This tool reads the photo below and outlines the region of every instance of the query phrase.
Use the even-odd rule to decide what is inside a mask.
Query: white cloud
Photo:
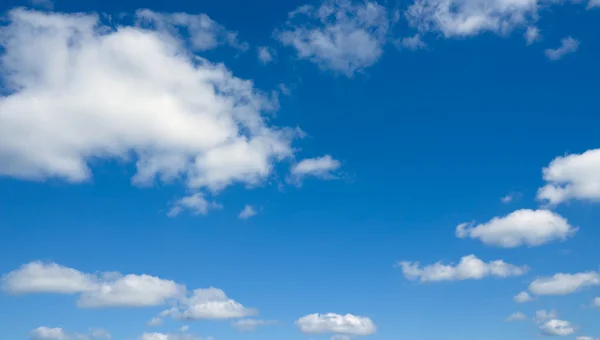
[[[193,334],[185,333],[169,333],[171,334],[152,332],[154,333],[143,333],[139,338],[139,340],[203,340],[203,338],[199,336]],[[204,340],[212,340],[212,338],[207,338]]]
[[[561,40],[561,46],[555,49],[545,49],[545,53],[549,60],[558,60],[564,57],[565,55],[573,53],[577,51],[579,47],[580,43],[579,41],[571,37],[566,37]]]
[[[87,308],[126,307],[142,307],[163,305],[168,301],[179,297],[185,294],[185,287],[174,282],[175,281],[161,279],[150,275],[136,275],[131,274],[124,276],[118,276],[112,279],[99,282],[93,290],[84,292],[80,297],[77,303],[78,307]]]
[[[247,319],[242,319],[232,322],[232,326],[241,332],[252,331],[256,329],[257,327],[261,326],[265,326],[277,324],[277,320],[267,320]]]
[[[537,310],[535,314],[534,321],[539,324],[548,321],[548,320],[557,318],[558,316],[557,312],[554,310],[546,311],[548,310]]]
[[[524,36],[528,45],[530,45],[537,41],[539,41],[541,37],[539,28],[535,26],[529,26],[526,30]]]
[[[266,95],[256,90],[251,82],[237,78],[224,66],[193,55],[179,37],[135,26],[117,25],[116,29],[101,23],[96,15],[43,13],[19,9],[9,12],[0,42],[2,46],[3,83],[13,92],[0,98],[0,175],[36,180],[58,178],[73,182],[86,181],[92,176],[89,164],[92,160],[116,159],[123,161],[135,160],[137,169],[133,182],[139,185],[150,184],[158,179],[166,182],[181,179],[191,188],[218,191],[234,183],[259,184],[271,175],[275,163],[293,155],[291,141],[298,134],[296,129],[280,128],[269,125],[263,113],[275,109],[273,101]]]
[[[65,340],[70,339],[62,328],[51,328],[42,326],[35,329],[31,332],[32,339],[37,340]]]
[[[119,307],[140,307],[161,305],[172,299],[176,299],[185,294],[185,287],[174,282],[147,275],[123,275],[115,273],[86,274],[75,269],[66,267],[53,263],[33,262],[22,266],[18,269],[8,273],[2,277],[2,287],[5,292],[15,294],[47,293],[68,294],[80,294],[77,305],[84,308]]]
[[[267,64],[273,61],[275,52],[271,49],[267,47],[262,46],[257,48],[259,61],[260,60],[263,64]]]
[[[357,316],[350,314],[342,315],[333,313],[321,314],[316,313],[300,317],[295,323],[301,331],[308,334],[323,333],[337,333],[345,335],[357,335],[362,336],[374,334],[376,331],[376,327],[373,321],[367,317]]]
[[[575,330],[570,322],[556,319],[552,319],[547,321],[540,326],[540,329],[544,335],[553,336],[564,336],[572,334],[576,331]]]
[[[210,209],[214,209],[223,208],[220,204],[214,202],[210,202],[206,199],[202,193],[195,193],[188,196],[183,197],[175,202],[167,214],[170,217],[175,217],[182,213],[185,210],[189,210],[194,215],[206,215]]]
[[[8,293],[13,294],[50,293],[67,294],[80,293],[93,290],[96,286],[98,278],[92,275],[83,273],[77,270],[59,265],[54,263],[44,263],[37,261],[23,265],[18,269],[10,272],[2,277],[1,281],[2,285],[2,290]]]
[[[533,247],[542,245],[550,242],[554,240],[561,240],[563,241],[572,236],[577,232],[577,228],[571,226],[565,218],[549,210],[535,210],[524,209],[515,211],[504,217],[496,217],[486,223],[473,226],[473,224],[465,223],[459,225],[456,229],[456,235],[460,238],[472,238],[481,240],[484,244],[507,248],[512,248],[525,245]]]
[[[341,167],[341,163],[333,158],[329,155],[321,157],[305,159],[292,166],[290,173],[290,181],[299,183],[304,177],[312,176],[322,179],[332,179],[337,177],[332,173]]]
[[[35,329],[30,332],[31,339],[36,340],[112,340],[112,335],[108,331],[101,329],[94,329],[90,330],[88,334],[72,333],[67,333],[64,329],[60,328],[51,328],[43,326]]]
[[[597,297],[593,299],[592,305],[597,308],[600,308],[600,297]]]
[[[256,215],[257,213],[257,211],[250,205],[245,205],[244,209],[240,212],[239,217],[240,219],[244,219],[245,220]]]
[[[577,339],[575,340],[599,340],[600,338],[596,338],[588,336],[579,336],[575,338]]]
[[[529,269],[525,266],[519,267],[505,262],[501,260],[493,261],[487,263],[472,255],[462,257],[458,265],[447,265],[440,262],[423,267],[417,262],[411,262],[403,261],[398,263],[397,266],[401,267],[404,276],[410,280],[418,280],[421,282],[432,282],[476,279],[482,279],[490,276],[503,278],[523,275]]]
[[[584,272],[582,273],[570,274],[558,273],[551,277],[539,278],[530,283],[529,287],[529,291],[537,295],[565,295],[570,294],[591,286],[600,285],[600,274],[593,272]]]
[[[570,199],[575,199],[596,201],[600,201],[600,149],[589,150],[581,154],[574,154],[555,158],[547,167],[543,169],[543,179],[548,183],[538,191],[537,198],[542,201],[552,204],[557,204],[562,203]]]
[[[400,41],[400,45],[404,48],[411,50],[417,50],[422,49],[426,47],[426,45],[422,38],[420,34],[416,34],[413,36],[409,37],[405,37]]]
[[[197,289],[191,292],[189,296],[180,300],[177,306],[162,312],[160,316],[170,316],[177,319],[188,320],[215,319],[231,319],[242,318],[258,314],[257,310],[251,308],[247,308],[238,302],[227,297],[223,290],[211,287],[206,289]]]
[[[532,298],[529,293],[528,293],[524,291],[518,294],[513,298],[515,302],[520,303],[524,303],[532,301]]]
[[[189,330],[189,326],[187,325],[182,326],[180,328],[180,332],[187,332]]]
[[[537,16],[539,0],[415,0],[405,13],[410,25],[416,28],[421,32],[441,32],[446,38],[473,36],[487,31],[499,34],[507,34],[516,28],[524,26],[533,21]]]
[[[506,320],[508,322],[523,321],[527,320],[527,316],[522,313],[518,312],[510,315]]]
[[[207,14],[198,14],[194,15],[186,13],[158,13],[145,9],[136,11],[136,18],[139,25],[152,27],[171,35],[177,35],[176,30],[184,28],[187,32],[191,45],[194,50],[201,51],[209,50],[225,44],[243,51],[248,49],[248,43],[238,41],[238,32],[229,31],[224,27],[213,20]]]
[[[155,317],[148,321],[147,324],[149,326],[157,326],[163,324],[163,319],[159,317]]]
[[[326,0],[317,8],[305,5],[290,13],[286,28],[274,34],[284,45],[293,47],[300,59],[306,59],[315,63],[321,68],[344,74],[349,77],[361,70],[371,66],[379,60],[383,52],[383,48],[387,41],[388,30],[391,24],[390,17],[386,9],[374,1]]]

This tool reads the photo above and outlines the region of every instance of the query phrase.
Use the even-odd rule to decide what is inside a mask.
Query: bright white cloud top
[[[10,22],[1,38],[5,51],[2,57],[6,84],[12,89],[12,93],[0,99],[0,174],[28,179],[60,178],[73,182],[85,181],[92,176],[88,163],[91,158],[136,159],[137,172],[133,180],[136,184],[150,184],[157,178],[166,181],[182,178],[189,187],[219,190],[233,183],[258,184],[272,173],[273,163],[292,156],[291,142],[296,134],[295,129],[281,128],[269,125],[262,113],[274,109],[274,103],[265,95],[256,90],[251,82],[236,78],[226,67],[187,53],[178,38],[167,33],[128,26],[120,26],[115,29],[103,25],[95,15],[48,14],[17,9],[8,13]],[[193,33],[196,26],[188,19],[156,15],[165,20],[187,26]],[[204,48],[213,45],[203,31],[201,40]],[[35,143],[26,136],[36,136]],[[144,11],[142,19],[151,15]]]
[[[424,283],[431,282],[450,281],[477,280],[489,277],[493,277],[504,278],[523,275],[528,271],[528,267],[509,264],[501,260],[492,261],[487,263],[481,260],[474,255],[463,256],[457,265],[445,264],[440,262],[422,267],[419,262],[414,262],[402,261],[397,264],[401,269],[404,276],[410,280],[418,280]]]
[[[561,240],[563,241],[572,236],[577,232],[577,228],[570,225],[566,219],[554,212],[547,210],[533,210],[525,209],[518,210],[504,217],[497,217],[484,224],[475,225],[467,223],[460,224],[456,229],[456,235],[460,238],[472,238],[481,240],[484,244],[507,248],[513,248],[526,245],[531,247],[538,246],[548,243],[554,240]]]
[[[540,329],[544,335],[553,336],[566,336],[575,333],[575,330],[572,324],[568,321],[555,319],[551,319],[540,325]]]
[[[593,149],[580,154],[573,154],[555,158],[547,167],[543,169],[543,179],[548,183],[538,191],[537,199],[552,204],[559,204],[572,199],[596,201],[600,201],[600,149]]]
[[[295,323],[301,331],[308,334],[329,333],[336,333],[344,335],[364,336],[374,334],[376,331],[376,325],[370,318],[349,314],[343,315],[332,313],[328,313],[326,314],[312,314],[301,317]]]
[[[529,291],[537,295],[566,295],[574,293],[588,287],[600,285],[600,274],[596,272],[584,272],[582,273],[570,274],[558,273],[550,277],[539,278],[530,283],[529,287]]]

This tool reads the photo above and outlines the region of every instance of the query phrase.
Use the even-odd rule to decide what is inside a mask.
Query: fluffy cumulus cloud
[[[486,223],[477,225],[466,223],[460,224],[456,229],[456,235],[460,238],[472,238],[481,240],[484,244],[507,248],[512,248],[522,246],[539,246],[555,240],[565,240],[573,235],[577,232],[577,228],[570,225],[566,219],[554,212],[547,210],[536,210],[522,209],[503,217],[497,217]]]
[[[537,198],[542,201],[552,204],[559,204],[571,199],[587,200],[594,201],[600,201],[600,149],[589,150],[581,154],[574,154],[558,157],[551,162],[547,167],[543,169],[543,179],[548,183],[538,191]]]
[[[30,336],[32,340],[112,340],[112,335],[108,331],[100,329],[94,329],[89,331],[89,333],[81,334],[83,333],[73,333],[67,332],[61,328],[53,328],[42,326],[35,329],[30,332]]]
[[[488,277],[496,277],[503,278],[523,275],[529,269],[525,266],[518,266],[507,263],[501,260],[492,261],[487,263],[481,260],[474,255],[469,255],[462,258],[457,265],[445,264],[440,262],[422,267],[418,262],[412,262],[402,261],[397,264],[401,269],[405,277],[410,280],[418,280],[422,282],[456,281],[461,280],[476,280]]]
[[[84,308],[115,307],[139,307],[160,305],[185,294],[185,287],[174,282],[147,275],[123,275],[116,273],[86,274],[75,269],[66,267],[53,263],[32,262],[2,276],[2,289],[6,292],[12,294],[27,294],[36,293],[79,294],[78,306]]]
[[[322,179],[333,179],[337,178],[334,173],[337,170],[341,167],[341,163],[333,158],[329,155],[326,155],[322,157],[304,159],[292,166],[290,174],[289,180],[293,182],[299,182],[306,177],[314,177]]]
[[[522,27],[535,20],[538,14],[540,0],[415,0],[413,4],[408,8],[405,14],[410,24],[421,32],[439,32],[446,37],[460,37],[473,36],[485,32],[491,32],[499,34],[506,34],[518,27]]]
[[[362,336],[374,334],[376,331],[376,324],[368,317],[357,316],[350,314],[342,315],[333,313],[321,314],[316,313],[304,316],[298,319],[295,323],[298,328],[303,332],[307,334],[328,333],[335,333],[343,335],[353,335]]]
[[[540,325],[540,329],[542,334],[550,336],[565,336],[573,334],[575,330],[572,324],[568,321],[555,319],[552,319],[547,321]]]
[[[577,292],[588,287],[600,285],[600,275],[596,272],[582,272],[584,273],[568,274],[560,273],[553,275],[555,276],[541,278],[537,279],[530,283],[529,287],[529,291],[537,295],[565,295]]]
[[[233,321],[232,326],[241,332],[254,331],[257,327],[264,326],[274,325],[278,323],[277,322],[276,320],[268,320],[248,319],[239,319],[241,320]]]
[[[247,308],[238,302],[228,297],[223,290],[211,287],[206,289],[197,289],[193,291],[187,296],[179,300],[178,305],[161,313],[160,317],[170,316],[177,319],[188,320],[192,320],[211,319],[215,320],[222,319],[231,319],[242,318],[258,314],[257,310],[251,308]]]
[[[3,276],[1,280],[3,290],[11,294],[44,293],[79,294],[77,306],[81,308],[136,307],[160,306],[171,303],[176,306],[162,312],[158,317],[152,319],[148,325],[158,325],[162,323],[164,317],[169,316],[180,319],[192,320],[205,319],[226,319],[241,318],[258,314],[255,309],[247,308],[238,302],[229,298],[222,290],[216,288],[198,289],[188,292],[185,285],[148,275],[124,275],[113,272],[86,274],[71,268],[52,263],[32,262]]]
[[[527,316],[522,313],[518,312],[510,315],[506,320],[506,321],[511,322],[519,321],[523,321],[527,320]]]
[[[384,46],[387,42],[389,28],[392,24],[391,16],[385,8],[374,1],[326,0],[318,7],[305,5],[290,13],[286,27],[274,33],[281,43],[294,49],[300,59],[306,59],[316,63],[319,67],[349,76],[376,63],[382,55]]]
[[[554,49],[545,49],[545,53],[548,59],[553,60],[558,60],[569,54],[576,52],[578,50],[580,43],[579,41],[571,37],[566,37],[561,40],[561,45]]]
[[[264,113],[276,108],[276,104],[266,95],[255,89],[252,82],[235,77],[227,68],[192,54],[188,45],[192,44],[197,49],[209,48],[215,44],[204,32],[200,38],[190,33],[191,42],[183,41],[167,27],[104,25],[97,15],[45,13],[17,9],[8,13],[6,23],[0,36],[2,81],[9,92],[0,98],[0,175],[29,179],[61,178],[75,183],[91,178],[90,161],[102,159],[134,160],[138,171],[132,179],[137,185],[151,184],[154,180],[172,181],[180,178],[191,188],[217,191],[233,183],[258,184],[272,173],[274,162],[293,156],[291,141],[298,133],[296,129],[279,128],[269,124]],[[146,11],[138,14],[139,18],[156,25],[184,25],[193,31],[209,22],[207,18],[172,15],[165,16]]]
[[[533,299],[529,293],[527,292],[521,292],[515,296],[513,298],[515,302],[520,303],[524,303],[532,301]]]
[[[188,196],[183,197],[179,199],[174,203],[170,209],[167,214],[170,217],[175,217],[182,213],[182,212],[186,210],[190,211],[194,215],[206,215],[210,209],[217,209],[222,207],[221,205],[215,202],[210,201],[206,199],[204,194],[200,193],[195,193]]]

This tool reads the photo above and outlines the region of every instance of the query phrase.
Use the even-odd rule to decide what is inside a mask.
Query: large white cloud
[[[77,306],[84,308],[117,307],[140,307],[161,305],[172,299],[176,299],[185,295],[185,287],[170,280],[166,280],[148,275],[122,275],[118,273],[107,273],[89,274],[54,263],[32,262],[2,276],[2,290],[11,294],[50,293],[67,294],[80,294]]]
[[[529,290],[536,295],[565,295],[577,292],[585,288],[592,286],[600,285],[600,275],[596,272],[584,272],[582,273],[570,274],[558,273],[550,277],[539,278],[530,283]]]
[[[180,39],[161,30],[144,29],[139,26],[118,26],[114,28],[102,24],[97,15],[45,13],[17,9],[10,12],[0,35],[2,80],[10,93],[0,98],[0,175],[29,179],[59,178],[74,182],[84,181],[91,177],[90,161],[101,159],[135,160],[137,169],[133,182],[147,185],[158,178],[166,181],[182,178],[190,188],[218,190],[236,182],[256,184],[268,177],[272,172],[274,162],[292,155],[291,140],[297,133],[295,129],[280,128],[269,125],[263,113],[276,107],[273,101],[255,89],[252,82],[237,78],[224,66],[191,54]],[[191,26],[190,21],[205,20],[200,18],[157,15],[161,20]]]
[[[501,260],[492,261],[487,263],[481,260],[474,255],[463,256],[457,265],[444,264],[440,262],[423,267],[417,262],[402,261],[397,264],[402,270],[404,276],[410,280],[417,280],[423,282],[455,281],[459,280],[482,279],[486,277],[498,277],[503,278],[522,275],[526,273],[528,269],[526,266],[518,266],[507,263]]]
[[[575,199],[595,201],[600,201],[600,149],[589,150],[581,154],[573,154],[555,158],[547,167],[543,169],[543,177],[547,184],[538,191],[537,199],[553,204],[558,204],[566,201],[570,199]]]
[[[347,335],[359,335],[361,336],[374,334],[376,331],[376,324],[368,317],[357,316],[350,314],[342,315],[333,313],[321,314],[316,313],[300,317],[295,323],[301,331],[308,334],[323,333],[335,333]]]
[[[456,235],[460,238],[473,238],[481,240],[485,244],[507,248],[512,248],[525,245],[530,246],[539,246],[555,240],[565,240],[573,235],[577,232],[577,228],[570,225],[567,220],[558,214],[548,210],[534,210],[525,209],[518,210],[503,217],[497,217],[484,224],[474,225],[467,223],[463,223],[456,228]]]
[[[375,64],[380,58],[387,40],[388,31],[392,23],[391,17],[386,8],[374,1],[326,0],[318,8],[308,5],[303,6],[290,13],[288,22],[283,30],[276,31],[275,35],[283,44],[294,48],[299,58],[309,60],[316,63],[319,67],[350,76],[359,71]]]
[[[462,37],[476,35],[487,31],[499,34],[506,34],[518,27],[522,27],[536,19],[538,12],[539,4],[544,0],[415,0],[407,10],[405,14],[410,24],[422,32],[440,32],[446,37]]]

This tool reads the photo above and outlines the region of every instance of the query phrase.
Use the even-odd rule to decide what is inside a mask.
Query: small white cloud
[[[576,340],[600,340],[600,338],[596,338],[588,336],[578,336],[577,335]]]
[[[411,50],[417,50],[422,49],[426,47],[426,45],[422,38],[420,34],[415,34],[414,36],[410,37],[405,37],[400,41],[400,45],[404,48]]]
[[[540,329],[544,335],[553,336],[565,336],[573,334],[576,331],[569,321],[554,319],[550,319],[540,326]]]
[[[506,34],[518,27],[526,26],[537,16],[538,6],[538,0],[524,0],[520,1],[506,0],[425,0],[414,0],[413,4],[409,7],[405,13],[410,25],[422,32],[441,32],[446,38],[472,36],[487,32],[492,32],[498,34]]]
[[[266,64],[271,63],[274,59],[274,57],[275,51],[267,47],[263,46],[257,48],[258,57],[260,61],[264,64]]]
[[[404,276],[410,280],[418,280],[422,282],[456,281],[463,280],[476,280],[491,276],[502,278],[524,275],[528,269],[526,266],[516,266],[505,262],[501,260],[493,261],[486,263],[473,255],[469,255],[462,258],[457,265],[447,265],[440,262],[423,267],[417,262],[412,262],[402,261],[397,264],[402,270]]]
[[[529,291],[537,295],[565,295],[577,292],[585,288],[592,286],[600,285],[600,275],[596,272],[582,272],[584,273],[570,274],[558,273],[551,277],[539,278],[530,283],[529,287]]]
[[[539,28],[535,26],[529,26],[526,30],[526,31],[524,35],[528,46],[540,40],[541,36]]]
[[[244,209],[240,212],[239,217],[241,219],[245,220],[250,218],[256,215],[257,213],[257,211],[250,205],[245,205]]]
[[[519,192],[512,192],[502,197],[501,200],[502,203],[507,204],[515,201],[521,198],[522,194]]]
[[[149,326],[157,326],[163,324],[163,319],[159,317],[155,317],[148,321],[147,324]]]
[[[211,287],[206,289],[197,289],[191,292],[189,296],[180,300],[177,306],[162,312],[160,316],[170,316],[177,319],[186,320],[195,320],[210,319],[214,320],[223,319],[231,319],[242,318],[255,315],[259,312],[255,309],[247,308],[238,302],[227,297],[223,290]]]
[[[91,339],[104,340],[111,340],[112,338],[112,333],[111,335],[108,331],[101,329],[93,329],[92,331],[91,329],[89,336]]]
[[[522,313],[518,312],[510,315],[506,320],[508,322],[523,321],[527,320],[527,316]]]
[[[533,300],[529,293],[528,293],[524,291],[518,294],[513,298],[515,302],[520,303],[524,303],[529,302]]]
[[[573,53],[577,51],[579,47],[580,43],[579,41],[571,37],[566,37],[561,40],[561,46],[555,49],[545,49],[545,53],[548,58],[549,59],[554,61],[563,58],[565,55]]]
[[[473,224],[465,223],[459,225],[456,229],[456,235],[460,238],[472,238],[481,240],[484,244],[507,248],[513,248],[525,245],[532,247],[542,245],[550,242],[554,240],[565,240],[575,234],[578,229],[570,225],[566,219],[554,212],[547,210],[537,210],[521,209],[502,217],[497,217],[486,223],[474,226]]]
[[[537,310],[535,314],[534,321],[539,324],[544,323],[549,320],[557,318],[558,316],[557,312],[554,310],[549,310],[551,311],[545,310]]]
[[[338,170],[341,166],[340,162],[334,159],[330,155],[326,155],[322,157],[305,159],[292,166],[290,173],[290,181],[298,183],[304,178],[310,176],[322,179],[335,179],[336,177],[334,171]]]
[[[168,333],[170,334],[163,333],[159,333],[155,332],[153,333],[143,333],[139,338],[139,340],[213,340],[209,337],[205,338],[192,334],[186,333]]]
[[[238,32],[229,31],[224,27],[213,20],[209,16],[205,14],[171,13],[160,13],[145,9],[136,11],[136,17],[139,25],[151,25],[161,31],[165,31],[171,35],[176,35],[175,31],[182,28],[187,30],[191,44],[194,50],[203,51],[213,49],[221,45],[228,45],[234,48],[244,51],[249,47],[248,43],[238,41]]]
[[[371,335],[376,332],[376,327],[373,321],[367,317],[357,316],[350,314],[342,315],[333,313],[321,314],[316,313],[300,317],[295,323],[303,333],[309,334],[326,333],[336,333],[344,335],[357,335],[362,336]]]
[[[42,326],[35,329],[31,332],[32,339],[37,340],[65,340],[70,339],[62,328],[51,328]]]
[[[597,297],[593,299],[592,303],[593,307],[600,308],[600,297]]]
[[[383,53],[383,47],[387,42],[388,31],[391,24],[390,16],[386,8],[373,1],[354,2],[346,0],[324,0],[318,8],[309,5],[305,5],[290,13],[285,29],[275,32],[275,36],[286,46],[293,47],[296,51],[298,58],[309,60],[323,69],[331,70],[352,77],[356,72],[371,66],[377,62]]]
[[[189,330],[189,326],[187,325],[182,326],[180,328],[180,332],[187,332]]]
[[[548,183],[537,191],[537,199],[554,205],[562,203],[570,199],[574,199],[596,201],[600,201],[600,149],[593,150],[589,150],[581,154],[574,154],[555,158],[547,167],[543,169],[543,179]]]
[[[175,202],[167,214],[170,217],[175,217],[182,213],[183,211],[188,210],[194,215],[206,215],[210,209],[217,209],[222,207],[221,205],[214,202],[210,202],[205,198],[203,194],[199,193],[195,193],[188,196],[183,197]]]
[[[246,319],[239,319],[241,320],[233,321],[232,326],[241,332],[254,331],[257,327],[262,326],[266,326],[278,324],[276,320],[268,320]]]

